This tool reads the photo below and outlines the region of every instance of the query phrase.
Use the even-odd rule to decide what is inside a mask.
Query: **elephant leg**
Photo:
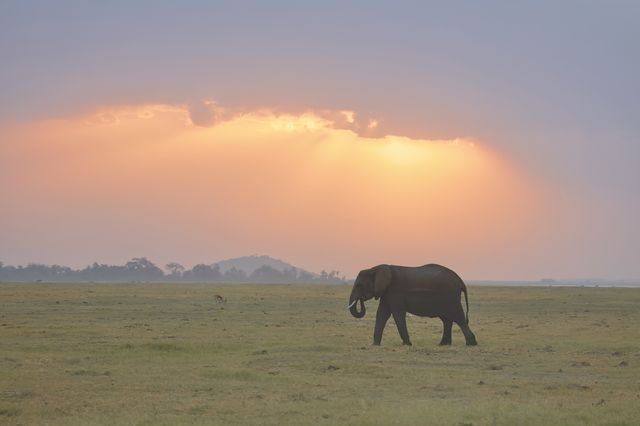
[[[477,345],[476,337],[475,336],[469,327],[463,310],[462,305],[458,305],[453,314],[453,320],[460,328],[465,338],[467,345]]]
[[[384,328],[391,314],[389,307],[385,303],[380,303],[377,310],[373,341],[373,345],[380,345]]]
[[[452,341],[452,329],[453,321],[450,320],[443,317],[441,317],[441,319],[443,323],[443,333],[442,338],[439,344],[442,345],[451,345]]]
[[[457,323],[457,324],[461,329],[464,335],[466,341],[466,345],[477,345],[476,337],[469,327],[465,319],[464,321],[455,322]]]
[[[392,314],[397,327],[399,333],[404,345],[412,346],[409,336],[406,323],[406,312],[399,312],[393,311]]]

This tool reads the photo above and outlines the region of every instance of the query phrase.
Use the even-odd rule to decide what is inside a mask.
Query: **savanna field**
[[[470,323],[480,345],[468,348],[459,329],[454,326],[453,346],[438,347],[442,329],[440,319],[407,318],[413,347],[403,347],[392,318],[387,325],[381,347],[371,347],[376,301],[368,301],[366,318],[357,321],[345,310],[351,286],[287,285],[131,284],[5,284],[0,284],[0,424],[15,425],[43,424],[60,425],[256,424],[455,425],[580,425],[584,424],[631,425],[640,423],[640,289],[610,288],[567,288],[469,287]],[[216,294],[226,298],[224,303],[216,302]]]

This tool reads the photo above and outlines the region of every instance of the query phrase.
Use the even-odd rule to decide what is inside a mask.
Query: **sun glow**
[[[380,158],[388,160],[386,161],[396,162],[402,165],[413,164],[420,162],[426,162],[430,161],[429,155],[433,156],[435,152],[434,144],[421,144],[402,138],[396,138],[388,137],[383,140],[379,148]]]
[[[535,224],[538,189],[503,160],[470,139],[426,140],[396,136],[366,137],[333,122],[326,113],[278,114],[265,110],[232,115],[210,127],[193,125],[186,107],[165,105],[111,108],[89,116],[37,123],[7,131],[19,144],[0,144],[0,166],[14,184],[10,202],[26,204],[33,223],[43,222],[37,212],[48,211],[46,222],[65,232],[59,245],[86,240],[86,235],[94,235],[97,242],[118,237],[135,245],[135,241],[169,241],[197,254],[222,244],[218,258],[233,253],[274,253],[315,270],[331,263],[349,274],[361,262],[421,263],[426,259],[461,262],[460,246],[487,244],[497,250],[517,240]],[[354,121],[355,113],[336,112],[334,116]],[[488,233],[493,238],[488,242],[482,239]]]

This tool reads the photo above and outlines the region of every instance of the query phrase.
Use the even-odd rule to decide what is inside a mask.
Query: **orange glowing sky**
[[[366,265],[381,263],[418,264],[438,261],[484,277],[509,276],[523,269],[517,261],[497,272],[500,259],[531,243],[532,237],[541,232],[547,213],[540,207],[551,202],[552,194],[477,140],[423,140],[397,136],[365,137],[374,126],[371,118],[360,129],[352,111],[328,111],[287,114],[261,110],[222,114],[209,126],[194,125],[187,106],[147,105],[103,109],[98,112],[60,120],[48,120],[3,130],[6,140],[21,140],[20,144],[0,144],[4,180],[11,182],[2,233],[12,243],[14,257],[81,265],[94,260],[119,262],[140,254],[159,262],[175,260],[189,264],[214,261],[238,255],[267,253],[311,270],[338,269],[349,276]],[[45,257],[52,249],[57,255]]]

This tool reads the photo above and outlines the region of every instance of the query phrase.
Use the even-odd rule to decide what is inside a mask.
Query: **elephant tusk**
[[[354,300],[347,308],[348,309],[350,309],[357,303],[358,299]]]

